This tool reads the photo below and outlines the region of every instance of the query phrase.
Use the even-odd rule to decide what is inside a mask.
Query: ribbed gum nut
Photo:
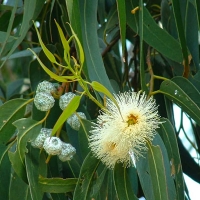
[[[73,94],[75,93],[69,92],[67,93],[66,93],[60,97],[59,101],[59,105],[62,110],[64,110],[72,99],[77,95]]]
[[[47,111],[51,109],[54,105],[55,101],[51,94],[49,93],[45,93],[39,92],[41,93],[37,93],[34,98],[34,103],[37,109],[41,111]]]
[[[73,129],[78,131],[80,127],[80,122],[78,117],[77,116],[78,114],[81,119],[86,119],[86,118],[85,114],[81,112],[77,112],[77,113],[72,115],[67,119],[67,123],[72,127],[70,128],[74,128]]]
[[[57,155],[61,153],[62,147],[62,141],[57,137],[47,137],[44,142],[43,148],[44,148],[46,152],[50,155]]]
[[[51,93],[56,91],[56,89],[54,85],[55,84],[51,84],[53,83],[46,81],[42,81],[44,82],[39,83],[36,90],[36,94],[41,92],[44,93],[44,92],[47,93]]]
[[[76,153],[76,149],[70,144],[68,143],[62,142],[62,148],[61,152],[58,156],[61,161],[63,162],[68,161],[72,159],[74,154]]]
[[[31,142],[31,145],[36,148],[41,148],[39,149],[43,148],[43,146],[45,139],[51,135],[52,129],[42,128],[39,134],[35,140]]]

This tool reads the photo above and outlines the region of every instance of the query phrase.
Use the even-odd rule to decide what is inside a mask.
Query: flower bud
[[[72,159],[74,154],[76,153],[76,149],[70,144],[68,143],[62,142],[62,148],[61,152],[58,156],[61,161],[63,162],[68,161]]]
[[[44,148],[46,152],[50,155],[56,155],[60,154],[60,153],[62,149],[62,141],[57,137],[47,137],[44,142],[43,148]]]
[[[81,112],[77,112],[77,113],[72,115],[67,119],[67,123],[72,127],[70,128],[74,128],[73,129],[78,131],[80,127],[80,122],[78,117],[77,116],[78,114],[80,118],[85,119],[86,119],[86,118],[85,114]]]
[[[55,100],[54,99],[50,93],[44,93],[40,92],[36,94],[34,99],[34,103],[37,109],[41,111],[47,111],[51,109],[54,105]]]
[[[60,97],[59,101],[59,105],[62,110],[64,110],[72,99],[77,95],[73,94],[75,93],[69,92],[67,93],[66,93]]]
[[[44,92],[47,93],[51,93],[56,91],[56,89],[54,85],[55,84],[51,84],[53,83],[46,81],[42,81],[44,82],[39,83],[36,90],[36,94],[41,92],[44,93]]]
[[[45,139],[51,135],[52,129],[42,128],[39,134],[34,141],[31,142],[31,145],[36,148],[40,148],[40,150],[43,146]]]

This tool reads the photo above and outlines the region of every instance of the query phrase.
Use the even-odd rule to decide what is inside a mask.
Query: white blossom
[[[112,169],[117,162],[122,162],[126,167],[130,166],[132,158],[129,156],[134,154],[135,160],[144,153],[143,152],[147,150],[146,143],[147,140],[152,141],[155,134],[155,130],[161,122],[159,117],[155,100],[151,96],[147,101],[145,93],[126,92],[114,96],[115,100],[116,98],[117,105],[112,101],[109,98],[106,103],[106,111],[101,111],[97,119],[97,122],[93,124],[92,130],[90,131],[91,135],[89,137],[89,145],[92,151],[96,157],[100,159],[108,167]]]

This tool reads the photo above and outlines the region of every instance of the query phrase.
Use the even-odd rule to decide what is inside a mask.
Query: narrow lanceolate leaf
[[[25,162],[22,162],[19,155],[19,151],[14,152],[14,153],[10,151],[9,150],[8,154],[10,161],[12,165],[13,170],[14,170],[18,177],[24,181],[24,182],[28,184],[27,176],[26,173],[26,169],[24,163]]]
[[[69,52],[70,48],[68,42],[65,37],[63,32],[60,26],[56,21],[55,19],[55,21],[56,25],[59,32],[60,37],[62,44],[64,48],[64,50],[66,50],[67,54]]]
[[[32,139],[36,138],[40,131],[41,127],[41,123],[37,121],[31,119],[27,119],[23,118],[25,119],[20,119],[14,122],[13,125],[16,126],[17,130],[18,130],[17,137],[17,151],[19,152],[19,156],[22,163],[24,162],[25,154],[27,151],[27,147],[26,149],[27,142],[32,140]]]
[[[26,149],[27,142],[35,138],[38,134],[41,128],[41,126],[40,122],[30,119],[19,119],[13,123],[16,127],[18,130],[17,138],[17,142],[16,151],[14,152],[8,152],[9,154],[9,158],[12,164],[12,166],[14,170],[20,178],[21,178],[26,182],[28,183],[27,178],[25,164],[25,154],[27,151],[27,147]]]
[[[35,56],[41,66],[48,75],[55,80],[56,80],[60,82],[66,82],[67,81],[66,78],[61,77],[63,76],[58,76],[58,75],[54,73],[45,66],[35,52],[30,49],[29,49]]]
[[[170,200],[168,196],[167,189],[166,177],[165,170],[164,162],[161,150],[159,146],[154,146],[148,142],[147,141],[148,152],[148,156],[149,166],[151,178],[155,200]]]
[[[28,146],[28,152],[25,157],[25,159],[26,169],[29,186],[30,192],[32,199],[37,200],[41,200],[43,196],[43,193],[38,183],[39,173],[38,169],[39,167],[39,161],[40,153],[39,149],[36,149],[30,146],[32,145],[30,143]]]
[[[22,200],[32,200],[29,192],[29,188],[28,184],[27,184],[14,172],[13,171],[10,182],[9,194],[9,198],[7,199]]]
[[[65,121],[75,112],[79,105],[80,104],[81,96],[75,96],[70,102],[67,106],[63,112],[60,116],[53,128],[52,133],[52,135],[54,135],[58,129],[62,126]]]
[[[153,47],[162,54],[168,58],[178,62],[182,62],[183,60],[180,44],[170,35],[164,30],[162,29],[157,25],[152,17],[146,8],[144,6],[144,39],[147,43]],[[169,42],[164,42],[167,41]]]
[[[92,122],[88,120],[84,120],[84,119],[79,122],[81,122],[81,126],[78,133],[78,137],[80,149],[82,151],[80,151],[83,159],[84,158],[88,155],[88,154],[90,150],[88,147],[88,139],[89,131],[91,130]]]
[[[176,80],[178,84],[175,83],[172,78],[172,80],[166,80],[162,82],[159,92],[163,94],[175,103],[182,108],[184,112],[185,112],[192,118],[200,125],[200,107],[197,105],[200,104],[196,101],[199,101],[200,97],[200,95],[199,93],[191,83],[188,82],[190,81],[184,81],[184,88],[187,88],[186,92],[185,89],[181,89],[183,88],[178,85],[180,84],[175,78],[175,82]],[[191,85],[190,86],[190,87],[187,86]],[[195,93],[192,92],[196,91],[195,92]]]
[[[13,99],[0,106],[0,143],[5,144],[10,138],[14,133],[16,128],[11,124],[18,119],[22,118],[24,114],[25,110],[25,106],[26,106],[29,100],[23,99]]]
[[[123,53],[125,49],[126,37],[126,1],[117,0],[117,5],[118,15],[120,28],[120,32],[122,45],[122,51]]]
[[[73,192],[75,188],[78,181],[78,179],[76,178],[69,178],[65,179],[59,178],[45,178],[41,176],[39,178],[39,184],[43,192],[56,193],[60,193]]]
[[[107,96],[118,106],[118,105],[114,97],[113,96],[105,86],[100,83],[96,81],[93,81],[91,85],[92,85],[93,89],[106,95]]]
[[[8,144],[8,146],[0,144],[0,175],[1,173],[0,180],[0,190],[1,198],[4,199],[9,199],[9,188],[11,176],[11,168],[10,161],[9,161],[7,152],[10,147]]]
[[[136,200],[138,199],[135,195],[132,188],[130,183],[129,178],[127,175],[127,168],[125,168],[121,165],[120,164],[116,164],[113,173],[113,177],[115,189],[119,200]]]
[[[188,52],[186,43],[185,34],[185,30],[183,24],[183,22],[181,14],[182,14],[180,8],[180,2],[175,0],[172,0],[172,3],[173,7],[172,5],[175,20],[178,36],[179,36],[179,40],[181,45],[182,53],[184,60],[185,69],[184,73],[186,73],[185,75],[187,74],[186,78],[187,76],[188,78],[189,71],[189,67]]]
[[[80,62],[82,65],[84,62],[84,52],[81,44],[79,39],[73,29],[71,25],[69,24],[70,27],[76,42],[78,47],[79,52]]]
[[[4,44],[8,44],[6,49],[6,45],[3,46],[2,51],[1,53],[0,51],[0,55],[5,55],[6,53],[6,58],[2,64],[1,63],[0,68],[3,66],[7,59],[15,50],[20,44],[27,35],[27,31],[29,30],[32,23],[31,21],[36,19],[40,12],[43,7],[45,0],[39,0],[41,1],[35,0],[28,1],[30,0],[28,0],[24,1],[23,6],[23,17],[21,25],[19,28],[19,32],[17,34],[18,38],[17,39],[12,41],[12,45],[9,44],[11,43],[6,43],[9,38],[13,25],[14,19],[16,19],[16,11],[18,8],[18,2],[21,2],[18,0],[15,2],[14,8],[12,9],[12,13],[11,17],[9,21],[9,27],[7,30],[7,37]]]
[[[37,37],[38,35],[39,42],[44,52],[47,57],[52,63],[56,63],[56,59],[54,55],[50,52],[44,44],[42,40],[38,30],[35,24],[34,24],[36,32],[37,32]]]
[[[96,170],[98,166],[100,161],[92,155],[91,151],[85,159],[83,163],[81,168],[78,182],[76,185],[75,191],[74,194],[74,200],[84,200],[91,199],[90,196],[90,185],[92,181]]]
[[[159,129],[157,130],[161,137],[164,143],[167,150],[167,151],[171,166],[171,176],[174,177],[176,184],[176,185],[180,187],[176,187],[177,200],[181,200],[184,199],[184,187],[183,174],[182,170],[180,157],[179,152],[176,135],[175,134],[173,127],[168,119],[162,119],[163,122],[165,122],[161,124]]]
[[[97,81],[105,86],[112,94],[114,91],[106,73],[104,65],[99,47],[99,44],[97,32],[97,28],[96,24],[97,22],[96,17],[98,1],[96,0],[91,1],[89,0],[79,0],[81,23],[82,27],[80,27],[82,31],[82,38],[84,51],[86,60],[87,70],[91,81]]]
[[[176,199],[176,191],[173,178],[171,175],[170,167],[170,163],[165,146],[162,140],[158,134],[156,134],[152,142],[152,144],[147,143],[148,151],[148,152],[136,162],[136,166],[141,185],[142,188],[146,199],[148,200],[152,200],[167,199],[167,200]],[[165,197],[162,196],[165,195]]]
[[[142,90],[146,92],[147,93],[148,93],[148,89],[146,85],[145,78],[145,70],[144,53],[144,33],[145,35],[144,26],[144,11],[143,0],[141,0],[140,3],[139,20],[139,27],[140,43],[140,75],[141,79],[140,82]]]
[[[195,4],[197,12],[198,26],[200,30],[200,1],[196,0],[195,0]]]

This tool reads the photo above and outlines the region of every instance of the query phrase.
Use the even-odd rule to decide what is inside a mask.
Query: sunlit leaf
[[[41,45],[42,49],[43,50],[45,54],[52,63],[56,63],[56,59],[54,55],[47,49],[42,40],[39,32],[34,22],[35,30],[36,30],[40,45]]]
[[[52,133],[52,135],[54,135],[58,129],[62,126],[65,121],[75,112],[79,105],[80,104],[81,96],[75,96],[70,102],[67,106],[63,112],[60,116],[53,128]]]
[[[35,52],[30,49],[29,49],[35,56],[38,61],[39,62],[41,66],[48,75],[55,80],[59,81],[60,82],[66,82],[67,80],[61,76],[59,76],[54,73],[45,66]]]

